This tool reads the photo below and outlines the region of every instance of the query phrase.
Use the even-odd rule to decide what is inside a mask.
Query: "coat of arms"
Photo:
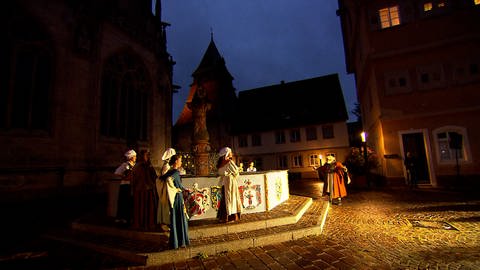
[[[186,203],[189,217],[203,215],[209,208],[210,210],[210,193],[208,189],[209,188],[206,188],[198,189],[198,185],[199,184],[195,183],[192,190],[188,190],[188,194],[186,199]]]
[[[247,179],[244,181],[244,185],[239,187],[240,196],[241,198],[242,204],[245,209],[253,209],[260,205],[262,201],[261,200],[261,186],[257,184],[257,185],[252,184],[251,180]]]

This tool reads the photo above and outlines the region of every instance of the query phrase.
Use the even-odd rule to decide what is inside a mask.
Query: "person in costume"
[[[322,168],[322,172],[325,177],[326,191],[329,196],[329,201],[334,204],[341,205],[341,199],[347,195],[346,186],[346,182],[350,178],[346,177],[347,169],[341,162],[337,162],[334,156],[328,154],[326,164]]]
[[[156,181],[156,188],[158,197],[157,214],[157,224],[160,224],[162,230],[167,231],[169,230],[170,218],[170,208],[168,198],[168,188],[166,178],[161,177],[164,175],[171,169],[169,163],[172,156],[176,154],[176,150],[172,148],[168,148],[163,154],[162,159],[164,162],[161,169],[160,177]]]
[[[156,226],[156,205],[157,207],[155,185],[157,174],[150,161],[149,152],[146,150],[142,150],[139,155],[139,159],[132,170],[131,177],[133,196],[133,213],[132,228],[137,230],[150,231],[154,230]]]
[[[219,178],[219,185],[222,186],[220,205],[217,214],[218,219],[223,222],[236,221],[240,219],[242,210],[242,206],[237,180],[240,171],[232,159],[233,156],[230,147],[224,147],[219,152],[219,158],[217,162],[217,167]]]
[[[412,188],[416,188],[417,186],[417,176],[416,163],[417,163],[416,159],[412,154],[411,152],[407,152],[406,156],[404,160],[404,164],[406,168],[407,174],[407,179],[406,177],[407,185],[408,185]]]
[[[187,247],[190,243],[188,233],[188,218],[184,203],[183,192],[185,189],[182,184],[179,169],[182,165],[182,155],[173,155],[170,159],[169,163],[171,168],[165,175],[161,176],[167,182],[170,211],[170,227],[169,246],[174,249],[181,247]]]
[[[115,222],[124,224],[129,223],[131,218],[132,204],[131,190],[130,173],[135,165],[137,156],[136,152],[133,150],[129,150],[124,154],[126,161],[121,164],[115,171],[115,175],[121,177],[118,194],[117,203],[117,212]]]
[[[243,163],[239,163],[239,170],[240,174],[242,172],[244,172],[244,167]]]
[[[249,172],[256,172],[257,170],[255,166],[253,161],[249,163],[249,166],[246,171]]]

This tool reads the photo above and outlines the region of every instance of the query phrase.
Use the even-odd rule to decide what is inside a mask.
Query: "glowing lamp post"
[[[365,131],[362,131],[360,135],[361,135],[363,151],[364,161],[364,165],[365,175],[367,179],[367,184],[368,188],[370,186],[370,182],[368,176],[368,159],[367,146],[366,139],[367,135]]]

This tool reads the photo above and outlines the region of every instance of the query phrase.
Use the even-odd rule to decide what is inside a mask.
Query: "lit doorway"
[[[416,158],[417,162],[415,163],[415,167],[417,174],[417,184],[431,184],[427,155],[425,141],[423,132],[415,132],[413,133],[405,133],[401,135],[403,148],[403,153],[405,158],[407,152],[409,152]]]

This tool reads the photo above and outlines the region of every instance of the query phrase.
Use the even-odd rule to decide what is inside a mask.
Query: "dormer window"
[[[445,12],[446,8],[447,8],[447,4],[445,0],[431,0],[429,1],[424,1],[421,7],[425,15],[437,14],[440,13]]]
[[[397,5],[389,7],[380,9],[379,8],[378,13],[382,29],[387,28],[398,25],[400,24],[399,7],[398,5]]]

